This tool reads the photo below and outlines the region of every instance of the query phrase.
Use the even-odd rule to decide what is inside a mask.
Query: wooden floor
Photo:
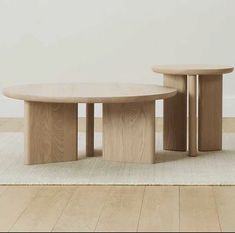
[[[55,231],[59,232],[80,231],[94,231],[109,232],[134,231],[145,232],[143,231],[163,232],[167,231],[174,232],[204,232],[235,231],[235,186],[0,186],[0,231],[5,232],[11,231],[12,232],[23,231],[28,232]],[[18,131],[22,131],[22,120],[0,120],[0,132]],[[233,127],[227,125],[228,129]]]
[[[9,231],[27,231],[55,231],[59,232],[68,231],[99,231],[104,232],[137,231],[141,232],[148,231],[167,231],[176,232],[180,231],[187,232],[204,232],[235,231],[235,187],[200,187],[186,186],[182,187],[174,186],[0,186],[0,231],[6,232]]]

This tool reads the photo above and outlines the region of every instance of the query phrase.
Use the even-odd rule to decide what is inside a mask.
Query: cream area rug
[[[97,157],[89,158],[84,158],[85,137],[84,133],[79,134],[79,138],[80,156],[78,161],[40,165],[23,165],[23,152],[24,138],[22,133],[0,133],[0,184],[55,184],[70,185],[74,184],[85,185],[93,184],[98,185],[193,185],[235,185],[235,134],[223,134],[223,144],[224,150],[220,152],[200,153],[198,157],[192,158],[188,157],[187,153],[162,151],[162,134],[157,134],[156,141],[156,164],[150,165],[124,163],[104,161],[99,154],[101,155],[102,133],[95,133],[95,146],[97,150]]]

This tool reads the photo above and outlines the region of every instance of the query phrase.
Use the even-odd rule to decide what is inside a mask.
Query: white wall
[[[235,0],[229,0],[0,0],[0,88],[14,84],[23,83],[85,81],[89,82],[110,81],[162,84],[161,75],[154,74],[151,70],[151,66],[155,64],[174,63],[198,63],[235,65]],[[224,80],[224,116],[235,116],[235,74],[228,74]],[[19,101],[9,100],[0,95],[0,116],[23,116],[23,105]]]

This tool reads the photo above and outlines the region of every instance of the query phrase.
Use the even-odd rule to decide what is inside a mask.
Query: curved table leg
[[[192,76],[188,76],[189,80],[189,156],[196,156],[197,154],[197,76],[191,75]]]
[[[125,103],[103,104],[103,158],[107,160],[116,161],[126,162],[147,163],[155,163],[155,101],[149,101],[151,102],[129,103]]]
[[[164,85],[170,87],[176,88],[178,92],[177,95],[171,98],[164,100],[164,123],[163,138],[164,136],[163,144],[165,150],[186,151],[187,149],[187,75],[164,75]]]
[[[32,102],[25,102],[25,164],[41,164],[46,163],[68,161],[72,161],[77,160],[77,104],[67,104]]]
[[[199,151],[214,151],[222,149],[222,80],[222,75],[208,75],[206,76],[199,76],[199,117]]]
[[[88,103],[90,104],[86,104],[86,156],[90,157],[94,156],[94,104],[92,103]]]

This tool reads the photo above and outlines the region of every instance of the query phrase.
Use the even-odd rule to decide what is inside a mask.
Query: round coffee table
[[[25,164],[34,164],[77,160],[77,120],[78,116],[77,109],[77,103],[87,103],[87,122],[86,151],[88,156],[93,156],[94,148],[94,103],[103,103],[103,158],[107,160],[129,162],[154,163],[155,151],[155,100],[168,98],[173,96],[177,93],[176,89],[154,85],[134,84],[92,83],[65,83],[61,84],[34,84],[14,86],[7,88],[3,90],[4,95],[16,99],[24,100],[25,104]]]
[[[222,149],[222,90],[223,74],[232,72],[234,68],[229,66],[211,65],[161,65],[153,67],[153,72],[164,74],[164,85],[167,86],[176,88],[178,92],[174,98],[164,101],[164,149],[171,150],[187,151],[187,87],[189,90],[189,153],[190,156],[197,156],[197,143],[199,151],[213,151]],[[197,95],[199,96],[198,111],[198,130],[197,127]],[[197,93],[197,79],[199,82],[199,93]],[[197,137],[197,129],[198,131],[198,140]]]

